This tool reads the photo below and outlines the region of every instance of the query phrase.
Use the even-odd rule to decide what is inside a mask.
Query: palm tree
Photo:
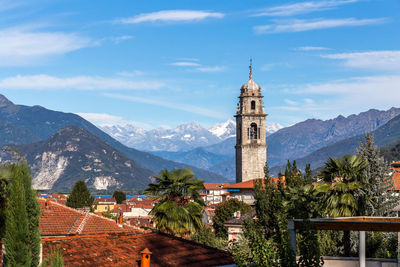
[[[194,232],[201,227],[201,219],[204,203],[198,191],[203,188],[203,181],[196,178],[190,169],[176,169],[170,172],[167,170],[162,170],[156,178],[157,183],[153,183],[149,184],[147,189],[144,191],[146,195],[153,197],[159,200],[158,202],[151,211],[150,214],[154,216],[157,229],[174,235],[181,236],[189,234]]]
[[[369,201],[363,189],[367,184],[364,174],[366,163],[359,157],[352,155],[346,155],[341,158],[329,158],[319,176],[327,183],[321,184],[317,186],[317,190],[319,193],[323,193],[323,198],[325,202],[325,212],[332,217],[347,217],[357,215],[358,210],[362,211]],[[349,257],[350,251],[350,231],[344,231],[343,239],[345,255]]]

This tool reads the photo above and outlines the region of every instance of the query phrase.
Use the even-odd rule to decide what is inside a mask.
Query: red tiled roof
[[[254,187],[255,181],[264,181],[264,178],[260,178],[258,179],[254,179],[247,181],[239,183],[233,184],[226,188],[230,189],[253,189]],[[271,178],[274,183],[278,183],[279,179],[278,177],[271,177]]]
[[[213,190],[222,189],[230,186],[230,184],[228,183],[203,183],[204,188],[207,190]]]
[[[394,161],[391,163],[392,167],[400,167],[400,161]]]
[[[48,238],[43,240],[43,255],[45,259],[48,255],[51,247],[59,246],[62,253],[65,266],[139,266],[138,262],[141,257],[140,252],[147,247],[152,252],[151,259],[151,266],[190,266],[192,267],[225,265],[234,264],[231,255],[227,252],[194,243],[194,242],[160,233],[150,233],[138,235],[121,234],[86,237]]]
[[[113,202],[111,203],[116,203],[116,202],[115,198],[97,198],[93,201],[96,203],[108,203]]]
[[[118,204],[116,205],[115,205],[113,209],[110,211],[111,213],[126,212],[130,212],[132,207],[133,207],[132,205],[124,204]]]
[[[61,236],[77,234],[89,234],[112,233],[137,232],[137,230],[124,224],[121,228],[114,220],[97,215],[93,213],[88,213],[65,206],[55,202],[43,199],[38,199],[41,209],[42,214],[40,222],[40,229],[43,236],[54,236],[56,235]]]
[[[124,201],[123,203],[136,205],[137,204],[154,205],[157,201],[154,199],[150,197],[143,198],[141,197],[134,197]]]
[[[393,168],[394,172],[393,176],[393,180],[394,190],[396,191],[400,191],[400,168]]]

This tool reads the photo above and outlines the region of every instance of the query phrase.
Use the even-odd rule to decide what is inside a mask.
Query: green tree
[[[379,149],[374,143],[373,137],[367,132],[364,142],[360,142],[359,155],[366,163],[366,167],[364,173],[368,185],[364,189],[366,193],[366,197],[372,201],[365,202],[367,205],[361,207],[365,208],[359,212],[360,215],[373,216],[387,216],[393,213],[393,209],[400,200],[400,196],[394,191],[393,182],[393,173],[388,162],[385,161]]]
[[[115,190],[113,194],[113,199],[114,197],[117,203],[118,204],[122,204],[123,201],[126,200],[126,196],[125,192],[124,192],[120,190]]]
[[[194,242],[202,244],[208,246],[223,250],[227,247],[228,243],[227,241],[221,238],[217,237],[210,227],[204,226],[203,226],[190,237],[190,240],[194,241]]]
[[[199,229],[202,225],[201,220],[204,202],[198,191],[203,188],[203,181],[196,178],[190,169],[176,169],[170,172],[167,170],[162,170],[156,178],[157,183],[150,183],[144,193],[147,195],[155,198],[159,200],[149,214],[155,217],[155,221],[158,230],[166,232],[174,235],[181,236],[187,235],[192,233]]]
[[[20,173],[22,177],[22,181],[24,185],[24,189],[26,202],[26,208],[28,216],[28,230],[29,228],[28,241],[32,255],[31,266],[34,267],[38,266],[40,258],[40,250],[41,238],[39,230],[39,226],[40,220],[41,215],[40,206],[37,200],[37,192],[32,189],[32,178],[29,171],[29,168],[26,162],[21,162],[18,166]]]
[[[282,177],[280,177],[276,184],[269,175],[269,170],[266,164],[265,170],[265,178],[261,181],[256,182],[254,188],[255,207],[257,220],[249,219],[245,221],[245,226],[244,237],[246,238],[250,248],[253,262],[258,266],[277,266],[278,262],[282,266],[295,266],[295,256],[290,246],[287,221],[287,212],[283,203],[284,199],[284,190]],[[288,170],[292,170],[292,166],[289,166]]]
[[[305,181],[302,176],[301,172],[297,167],[296,161],[294,160],[292,165],[288,159],[287,165],[285,169],[285,180],[286,186],[291,187],[297,187],[301,186],[305,184]]]
[[[4,237],[5,231],[6,211],[7,204],[8,198],[8,187],[10,183],[11,176],[10,171],[10,166],[8,165],[1,165],[0,168],[0,240]]]
[[[47,259],[44,260],[42,264],[43,267],[48,267],[46,266],[53,267],[64,267],[64,264],[63,255],[59,247],[53,248],[55,247],[50,247],[50,252]]]
[[[369,201],[363,189],[367,183],[364,173],[366,166],[365,161],[360,157],[352,155],[346,155],[341,158],[329,158],[321,172],[320,176],[326,183],[318,185],[317,189],[322,195],[323,203],[326,203],[325,210],[331,217],[347,217],[357,215],[360,206],[366,206]],[[350,231],[344,231],[343,240],[345,257],[350,255]]]
[[[29,223],[27,211],[25,187],[23,181],[23,170],[17,165],[11,165],[11,182],[9,194],[9,198],[6,211],[5,247],[6,253],[6,265],[11,267],[16,266],[31,266],[32,258],[32,253],[29,242]]]
[[[89,190],[86,185],[84,181],[80,180],[78,180],[75,184],[73,189],[67,199],[66,205],[73,208],[78,208],[91,207],[93,203],[94,199],[91,195]]]
[[[300,257],[298,263],[298,267],[323,267],[324,262],[321,256],[321,253],[319,245],[317,232],[315,228],[310,221],[305,221],[303,225],[303,229],[301,229],[299,236],[300,237],[298,241],[299,247]]]
[[[228,230],[226,226],[224,226],[224,223],[228,220],[232,218],[235,212],[240,211],[240,213],[244,215],[245,214],[249,212],[250,212],[251,208],[250,206],[243,202],[235,198],[232,198],[218,205],[215,210],[215,214],[213,218],[213,227],[217,236],[226,239],[228,238]]]
[[[304,179],[307,185],[308,184],[312,184],[312,173],[311,166],[310,164],[306,164],[305,171]]]

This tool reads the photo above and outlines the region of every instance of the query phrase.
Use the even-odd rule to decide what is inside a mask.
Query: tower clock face
[[[264,177],[264,168],[266,161],[266,136],[265,132],[266,118],[267,114],[265,113],[264,104],[262,99],[261,88],[252,78],[252,66],[250,66],[249,80],[241,87],[236,116],[237,133],[236,144],[236,181],[241,182]]]

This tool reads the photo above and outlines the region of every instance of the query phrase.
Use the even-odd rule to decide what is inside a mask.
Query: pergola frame
[[[365,233],[365,231],[390,232],[397,232],[399,236],[398,241],[398,247],[397,266],[400,267],[400,217],[373,217],[361,216],[359,217],[342,217],[328,218],[306,219],[297,219],[289,220],[289,224],[288,224],[292,248],[295,253],[296,251],[296,230],[303,229],[303,223],[307,221],[312,223],[316,230],[359,231],[359,267],[366,267]]]

